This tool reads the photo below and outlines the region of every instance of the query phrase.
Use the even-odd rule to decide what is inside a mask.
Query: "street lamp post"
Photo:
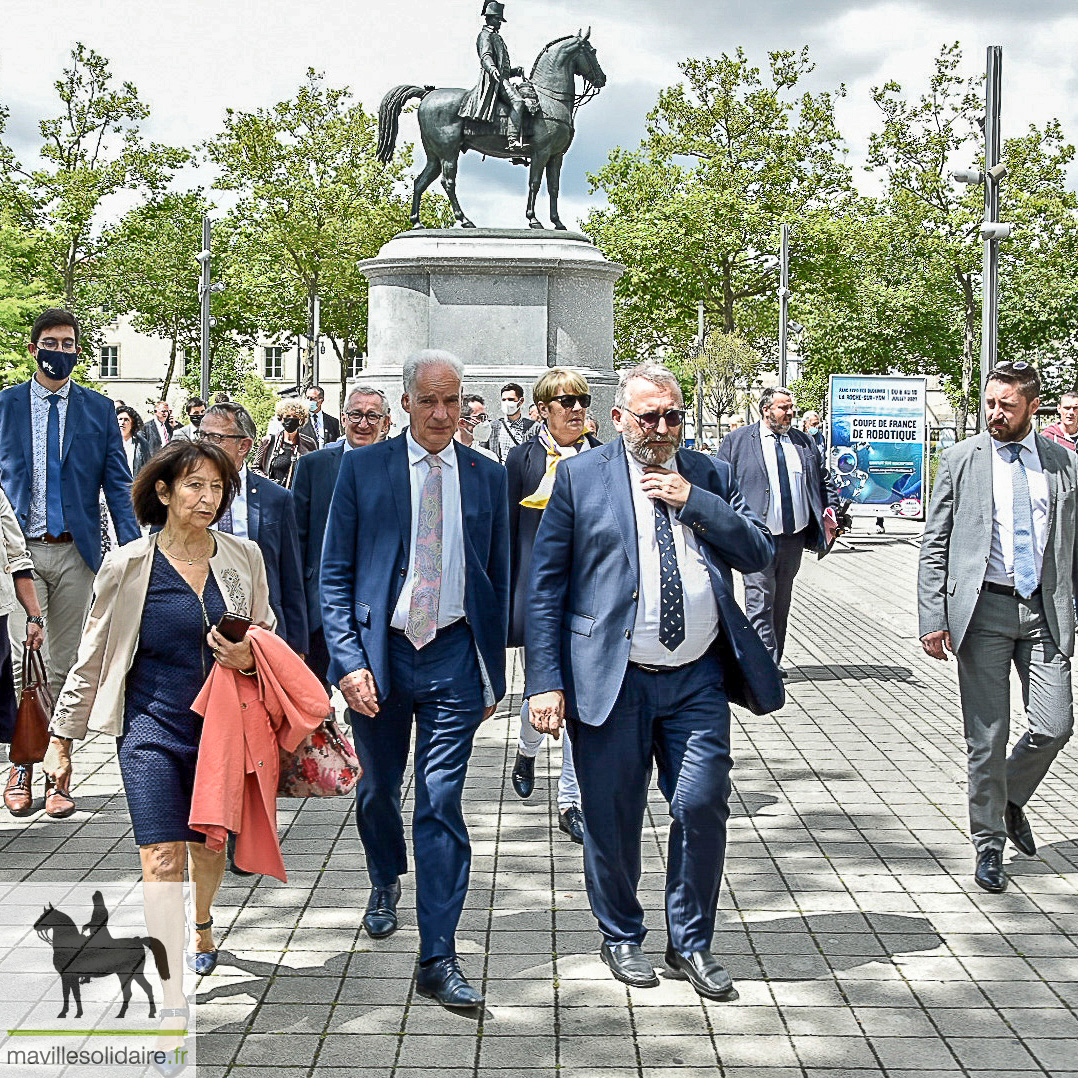
[[[209,216],[204,214],[202,220],[202,248],[197,257],[201,267],[201,273],[199,287],[201,340],[200,355],[200,395],[203,400],[209,400],[210,372],[210,318],[211,276],[211,225]]]
[[[780,260],[780,279],[779,298],[780,302],[779,341],[779,384],[785,387],[787,378],[787,342],[788,302],[790,294],[788,275],[789,245],[789,224],[783,223],[781,227]]]
[[[694,415],[696,448],[699,449],[703,440],[703,379],[701,367],[705,337],[704,331],[705,319],[705,311],[704,302],[701,298],[698,302],[698,330],[696,343],[698,360],[695,376]]]

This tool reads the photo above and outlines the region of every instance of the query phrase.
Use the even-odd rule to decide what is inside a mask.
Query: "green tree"
[[[700,374],[702,398],[708,410],[718,418],[734,412],[743,405],[755,381],[763,370],[765,361],[760,352],[748,344],[737,334],[716,330],[707,335],[703,348],[691,356],[686,366],[689,371]]]
[[[807,52],[772,52],[766,78],[740,48],[732,55],[682,62],[684,81],[663,91],[648,118],[646,138],[636,151],[614,150],[602,170],[589,177],[593,190],[604,193],[609,206],[591,213],[583,227],[607,256],[627,267],[615,290],[615,348],[618,363],[626,364],[656,353],[688,357],[695,336],[697,302],[703,299],[708,324],[763,350],[776,334],[777,249],[781,223],[805,219],[820,210],[843,205],[853,194],[833,111],[836,94],[798,92],[798,85],[814,69]]]
[[[86,292],[106,247],[100,228],[103,202],[116,194],[152,194],[162,191],[176,169],[188,159],[187,151],[144,141],[139,128],[150,113],[130,81],[115,89],[107,58],[78,42],[71,51],[71,61],[55,84],[61,107],[58,116],[40,122],[39,167],[23,166],[10,148],[0,142],[0,197],[18,223],[39,237],[42,269],[48,269],[50,289],[85,320],[92,314]]]
[[[366,350],[367,283],[356,264],[374,255],[387,240],[411,224],[402,181],[411,154],[399,154],[393,163],[383,166],[376,161],[377,127],[375,118],[351,101],[350,91],[325,87],[322,76],[310,69],[294,99],[251,112],[227,111],[223,131],[205,146],[209,159],[221,170],[214,186],[241,196],[230,216],[230,247],[224,276],[229,290],[242,295],[261,331],[282,341],[309,332],[310,311],[315,295],[321,300],[321,331],[331,344],[344,376],[350,355]],[[444,208],[434,208],[434,214],[448,221]]]
[[[56,305],[57,299],[40,275],[40,246],[35,236],[14,224],[8,207],[0,207],[0,388],[24,381],[32,375],[36,367],[26,348],[30,328],[37,315],[45,308]]]
[[[97,290],[103,309],[114,317],[130,315],[134,330],[169,341],[169,361],[159,387],[159,397],[166,397],[175,374],[177,360],[182,350],[198,353],[201,341],[199,286],[201,268],[196,258],[202,243],[202,217],[211,207],[200,190],[178,193],[166,192],[131,210],[104,233],[103,244],[107,252],[100,265]]]

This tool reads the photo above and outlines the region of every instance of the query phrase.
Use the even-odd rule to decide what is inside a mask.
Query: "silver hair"
[[[257,427],[250,413],[240,404],[229,402],[212,404],[206,411],[203,422],[206,418],[219,417],[231,423],[240,430],[244,437],[249,438],[253,441],[258,439]]]
[[[630,382],[636,379],[645,380],[659,387],[672,389],[676,394],[679,402],[683,403],[683,394],[679,383],[675,375],[666,367],[653,361],[646,361],[633,367],[622,370],[619,375],[619,382],[616,392],[614,404],[620,409],[625,407],[626,388]]]
[[[760,398],[760,409],[762,411],[770,406],[776,396],[781,395],[788,396],[796,404],[795,396],[788,388],[781,386],[776,386],[765,389]]]
[[[405,392],[411,395],[414,391],[420,370],[426,367],[439,366],[444,366],[452,369],[462,384],[464,379],[464,365],[458,357],[447,351],[439,349],[426,349],[415,353],[408,357],[403,366],[403,380]]]
[[[349,389],[345,399],[346,407],[349,407],[353,397],[361,395],[368,396],[378,396],[381,400],[381,405],[383,412],[387,411],[389,405],[387,395],[381,390],[372,386],[359,384],[353,386]]]

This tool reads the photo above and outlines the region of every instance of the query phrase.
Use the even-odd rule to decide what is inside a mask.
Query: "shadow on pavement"
[[[911,681],[914,677],[913,670],[907,667],[870,664],[814,665],[802,665],[790,667],[788,682],[795,683],[801,681],[836,681],[849,680],[860,681],[864,680],[879,681]]]

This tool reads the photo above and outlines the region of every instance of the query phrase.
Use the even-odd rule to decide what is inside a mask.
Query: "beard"
[[[646,466],[664,466],[672,459],[681,443],[681,431],[679,427],[676,433],[669,431],[662,437],[656,432],[649,433],[638,429],[622,431],[622,436],[629,453],[636,459]]]

